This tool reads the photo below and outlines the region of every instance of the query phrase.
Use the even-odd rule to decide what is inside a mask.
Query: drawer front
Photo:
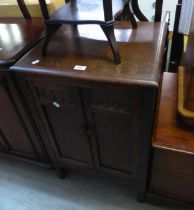
[[[194,179],[194,156],[190,154],[183,153],[174,151],[159,149],[154,149],[153,164],[153,168],[155,169],[167,171],[178,174],[180,175],[189,177]]]
[[[152,171],[150,179],[150,183],[149,192],[157,194],[164,196],[171,197],[182,200],[190,202],[194,202],[194,157],[193,155],[180,152],[162,149],[154,148],[153,163]]]
[[[194,202],[194,178],[191,179],[191,178],[179,175],[179,174],[170,173],[169,171],[157,170],[154,169],[151,176],[151,184],[149,192],[157,194],[164,196],[173,198],[189,202]]]

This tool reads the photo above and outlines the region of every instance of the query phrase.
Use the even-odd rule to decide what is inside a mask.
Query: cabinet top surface
[[[110,47],[100,27],[93,25],[80,25],[77,29],[68,25],[63,25],[57,32],[50,42],[48,49],[48,54],[46,57],[42,57],[42,42],[35,47],[10,69],[14,70],[19,75],[47,76],[62,77],[70,79],[88,80],[98,82],[102,82],[128,85],[133,84],[154,86],[158,86],[162,63],[167,28],[165,23],[156,23],[140,22],[136,30],[131,29],[129,22],[120,22],[115,25],[115,33],[121,56],[121,64],[115,65]],[[85,71],[75,70],[75,65],[86,66]],[[39,60],[35,65],[32,61],[36,61]]]
[[[5,66],[8,67],[10,66],[18,60],[30,49],[31,45],[35,43],[35,41],[39,39],[44,29],[43,26],[41,19],[37,18],[30,20],[26,20],[23,18],[1,18],[0,21],[0,69],[4,68]]]

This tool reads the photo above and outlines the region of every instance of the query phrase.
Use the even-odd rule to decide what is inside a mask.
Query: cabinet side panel
[[[6,87],[2,86],[0,88],[0,96],[1,100],[0,107],[0,111],[1,115],[0,120],[0,127],[4,137],[4,144],[7,144],[7,150],[8,148],[10,153],[19,155],[24,156],[28,156],[36,159],[37,158],[37,154],[32,143],[30,138],[27,132],[21,119],[17,109],[16,106],[11,99],[7,90]]]

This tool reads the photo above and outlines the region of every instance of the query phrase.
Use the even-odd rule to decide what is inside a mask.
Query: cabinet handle
[[[52,104],[57,108],[60,108],[60,104],[58,102],[54,101],[53,102]]]

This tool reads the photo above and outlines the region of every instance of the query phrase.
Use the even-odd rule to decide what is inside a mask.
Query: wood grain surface
[[[44,26],[40,18],[38,18],[26,20],[23,18],[1,18],[0,21],[0,49],[1,47],[0,54],[0,69],[7,67],[11,65],[17,61],[20,58],[39,40],[40,40],[43,35],[44,27]]]
[[[42,57],[41,51],[42,47],[42,43],[36,46],[31,52],[24,56],[22,60],[16,63],[13,68],[18,73],[30,73],[36,75],[45,75],[56,76],[62,78],[74,79],[91,81],[92,83],[97,82],[128,85],[131,84],[158,86],[160,78],[161,64],[163,60],[163,55],[167,29],[166,23],[156,23],[140,22],[137,30],[131,30],[127,22],[120,22],[115,27],[115,32],[122,60],[122,64],[116,65],[112,62],[111,51],[105,38],[101,32],[101,29],[95,26],[89,32],[87,27],[79,27],[76,36],[74,30],[76,29],[69,26],[62,26],[60,30],[56,34],[51,41],[48,49],[48,53],[47,57]],[[86,71],[75,71],[74,69],[75,65],[87,66]],[[31,63],[35,60],[41,61],[35,65]],[[95,34],[95,39],[90,37]]]

